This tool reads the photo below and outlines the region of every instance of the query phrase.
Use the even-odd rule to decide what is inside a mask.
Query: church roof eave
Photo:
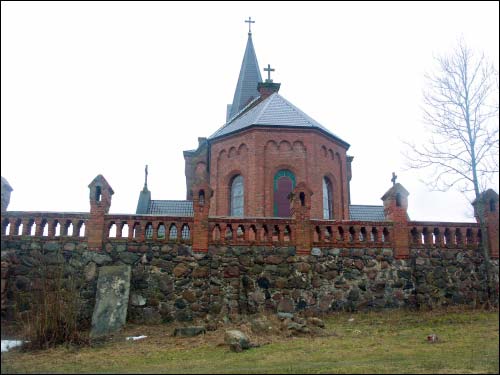
[[[320,128],[315,128],[304,126],[291,126],[283,125],[261,124],[253,124],[248,126],[243,129],[239,129],[217,136],[209,138],[211,143],[218,141],[224,138],[229,137],[243,131],[260,128],[267,129],[280,129],[303,130],[314,130],[318,131],[322,134],[335,141],[339,143],[346,148],[346,150],[350,148],[350,144],[346,142],[340,138],[327,131]]]

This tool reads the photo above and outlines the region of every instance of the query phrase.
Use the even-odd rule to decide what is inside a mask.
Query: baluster
[[[461,228],[455,228],[454,235],[454,241],[457,247],[461,247],[463,244],[463,234]]]
[[[443,248],[444,246],[444,234],[442,228],[437,228],[436,227],[437,231],[434,231],[435,239],[435,246],[438,247]]]
[[[278,237],[278,241],[280,244],[284,244],[285,243],[284,239],[284,235],[285,227],[284,225],[278,225],[278,231],[279,229]]]
[[[334,225],[332,225],[330,226],[331,230],[330,237],[330,242],[333,244],[337,244],[338,240],[337,237],[338,235],[338,231]]]
[[[122,238],[122,232],[124,224],[124,222],[122,221],[117,221],[119,222],[115,223],[117,229],[116,230],[116,238]]]
[[[17,219],[15,218],[10,218],[9,221],[10,226],[9,235],[10,237],[14,235],[17,235],[16,228],[16,223]]]
[[[156,242],[157,240],[158,242],[158,227],[159,223],[158,221],[154,221],[151,223],[152,227],[152,240]]]
[[[239,224],[237,223],[232,223],[232,237],[231,244],[236,245],[237,245],[238,241],[239,241],[238,234],[238,230]]]
[[[356,244],[360,244],[361,242],[360,237],[361,231],[361,227],[357,225],[353,226],[355,232],[354,235],[354,243]]]
[[[23,226],[21,235],[26,236],[30,235],[29,231],[30,229],[29,222],[30,224],[31,219],[24,219],[22,222],[22,224]]]

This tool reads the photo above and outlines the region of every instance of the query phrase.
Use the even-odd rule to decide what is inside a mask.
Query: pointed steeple
[[[262,79],[255,52],[252,40],[252,34],[249,30],[247,43],[235,92],[232,105],[228,108],[226,122],[242,109],[253,99],[260,96],[257,87],[258,83],[263,81]]]
[[[148,212],[149,207],[151,199],[151,193],[148,189],[147,184],[148,171],[148,167],[146,164],[145,171],[145,180],[143,189],[140,193],[140,194],[136,211],[136,214],[147,214]]]

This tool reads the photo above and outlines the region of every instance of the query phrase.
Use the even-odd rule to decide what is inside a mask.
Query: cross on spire
[[[250,16],[249,19],[244,21],[244,22],[249,24],[249,34],[251,34],[251,24],[256,22],[254,21],[252,21]]]
[[[393,183],[393,187],[394,186],[396,182],[397,176],[394,171],[393,173],[392,171],[392,175],[391,182]]]
[[[272,82],[271,78],[270,77],[270,72],[275,71],[276,70],[272,68],[271,69],[270,64],[268,64],[268,67],[263,69],[264,71],[268,72],[268,77],[266,81],[267,82]]]

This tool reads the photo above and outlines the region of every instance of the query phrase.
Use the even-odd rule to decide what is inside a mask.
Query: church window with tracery
[[[326,219],[333,219],[333,215],[332,194],[332,185],[330,181],[327,177],[323,177],[323,218]]]
[[[232,180],[230,190],[230,216],[236,216],[240,217],[244,216],[244,184],[242,175],[236,175]]]

